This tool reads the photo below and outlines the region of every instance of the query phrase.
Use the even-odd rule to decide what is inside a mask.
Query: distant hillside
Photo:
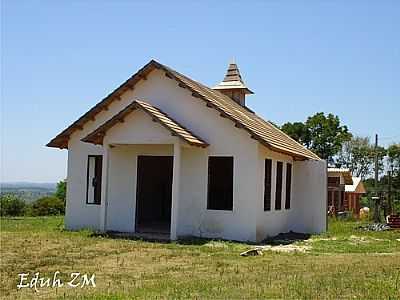
[[[56,183],[44,183],[22,182],[5,182],[0,184],[0,195],[7,194],[11,194],[15,195],[19,197],[28,203],[32,202],[40,198],[45,196],[49,196],[53,195],[56,189]]]

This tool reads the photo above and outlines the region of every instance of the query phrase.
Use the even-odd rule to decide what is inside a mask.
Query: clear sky
[[[303,121],[309,116],[319,111],[336,113],[355,135],[370,136],[378,132],[384,145],[400,140],[400,1],[194,1],[190,4],[185,1],[21,1],[3,0],[1,10],[1,181],[55,182],[66,177],[67,151],[44,147],[46,143],[149,61],[153,58],[203,83],[211,86],[222,80],[229,61],[234,57],[248,86],[256,93],[247,100],[248,105],[261,116],[278,124],[288,121]]]

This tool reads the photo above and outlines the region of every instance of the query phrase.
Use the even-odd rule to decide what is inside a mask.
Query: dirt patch
[[[308,245],[295,245],[291,244],[289,245],[269,246],[270,245],[264,246],[263,245],[262,250],[265,251],[270,251],[281,252],[285,253],[296,252],[305,253],[311,250],[312,247]]]
[[[217,241],[211,241],[207,243],[206,242],[205,246],[213,248],[226,248],[228,247],[226,243],[225,242]]]
[[[264,250],[265,251],[270,251],[284,253],[293,253],[291,252],[305,253],[311,250],[312,248],[311,246],[307,245],[297,245],[289,244],[287,245],[281,245],[273,246],[271,245],[259,246],[246,251],[240,254],[242,256],[251,256],[262,255]]]
[[[305,239],[305,243],[310,243],[322,241],[336,241],[337,239],[336,237],[333,237],[329,238],[314,238],[306,240]]]
[[[354,243],[367,243],[369,242],[366,237],[362,237],[353,235],[352,234],[349,238],[350,241]]]

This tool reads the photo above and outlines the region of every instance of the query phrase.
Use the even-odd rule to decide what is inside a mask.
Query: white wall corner
[[[180,194],[181,160],[181,155],[182,157],[181,151],[182,151],[181,147],[181,143],[179,140],[174,143],[173,167],[172,191],[171,219],[170,234],[170,240],[176,240],[177,238],[179,214],[179,198]]]

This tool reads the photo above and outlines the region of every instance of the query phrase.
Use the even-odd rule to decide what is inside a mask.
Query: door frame
[[[135,198],[136,196],[135,203],[135,220],[134,224],[135,228],[134,232],[140,232],[138,231],[139,211],[139,175],[139,161],[140,157],[166,157],[171,158],[173,163],[174,157],[173,155],[152,155],[144,154],[142,155],[137,155],[136,160],[136,185]],[[169,232],[171,231],[172,217],[172,195],[173,175],[173,164],[172,164],[171,185],[171,209],[169,223]]]

